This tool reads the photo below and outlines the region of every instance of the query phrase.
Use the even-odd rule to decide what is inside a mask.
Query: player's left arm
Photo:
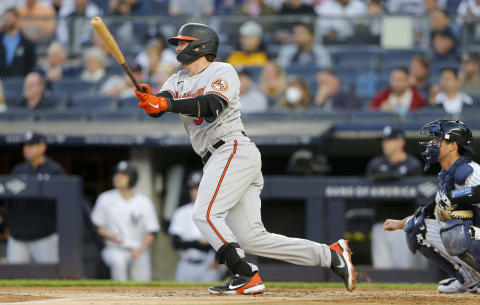
[[[474,166],[472,171],[465,180],[465,184],[460,188],[451,191],[447,194],[442,194],[442,197],[440,201],[441,208],[450,209],[456,209],[460,210],[464,209],[468,209],[471,204],[480,204],[480,167]]]

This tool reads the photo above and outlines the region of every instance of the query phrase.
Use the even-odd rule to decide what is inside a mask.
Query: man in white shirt
[[[155,239],[154,234],[159,231],[159,225],[154,206],[151,200],[142,194],[134,193],[133,188],[139,176],[134,166],[125,161],[121,161],[116,167],[112,182],[115,188],[99,195],[91,216],[93,222],[98,228],[99,233],[105,240],[106,245],[102,252],[102,258],[110,268],[112,280],[119,281],[152,281],[149,247]]]
[[[177,266],[175,280],[181,282],[211,282],[220,281],[222,276],[225,272],[225,266],[220,266],[215,259],[215,254],[208,242],[199,231],[192,218],[194,205],[198,193],[198,189],[202,176],[202,171],[195,171],[190,174],[187,183],[191,200],[192,201],[178,208],[173,215],[171,221],[169,229],[169,233],[172,237],[174,247],[178,250],[180,259]]]
[[[262,92],[252,79],[252,75],[250,71],[246,69],[244,69],[238,72],[240,82],[240,86],[241,108],[244,113],[253,113],[264,112],[268,110],[268,101],[265,94]]]
[[[458,76],[458,72],[452,68],[446,68],[442,70],[441,77],[441,83],[442,91],[439,92],[431,102],[433,103],[433,106],[440,105],[442,106],[446,113],[450,114],[459,115],[462,111],[463,107],[465,106],[469,107],[474,105],[473,99],[468,95],[464,93],[459,91],[460,85],[460,81]]]
[[[322,37],[327,36],[331,40],[342,41],[349,37],[353,34],[354,28],[355,18],[367,16],[367,6],[364,1],[356,0],[326,0],[316,7],[316,12],[320,17],[317,25]]]

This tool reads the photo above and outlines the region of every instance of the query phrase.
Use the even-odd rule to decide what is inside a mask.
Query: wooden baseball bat
[[[101,17],[95,17],[91,19],[91,24],[94,29],[99,36],[105,44],[109,52],[113,55],[116,60],[123,68],[131,80],[134,84],[138,91],[143,92],[143,91],[131,70],[126,63],[124,56],[114,38],[110,32],[108,28],[104,23]]]

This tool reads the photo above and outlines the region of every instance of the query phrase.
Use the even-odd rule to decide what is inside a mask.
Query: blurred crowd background
[[[350,113],[362,111],[388,112],[405,119],[410,112],[434,111],[459,117],[466,108],[476,108],[480,94],[480,57],[477,49],[480,42],[480,1],[474,0],[222,0],[183,1],[179,0],[34,0],[20,1],[2,0],[0,4],[1,23],[0,74],[3,89],[0,95],[1,120],[136,120],[144,118],[131,111],[136,105],[131,83],[91,29],[90,19],[95,16],[102,16],[116,38],[137,78],[158,90],[166,79],[179,68],[174,49],[167,45],[165,38],[175,34],[184,22],[203,22],[216,29],[221,39],[218,60],[229,62],[239,70],[243,113],[287,112],[296,111]]]

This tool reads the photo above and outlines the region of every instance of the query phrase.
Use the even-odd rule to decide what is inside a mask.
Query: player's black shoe
[[[356,287],[356,273],[353,264],[351,260],[351,252],[348,246],[348,240],[341,239],[333,244],[329,246],[331,250],[331,268],[333,271],[335,273],[343,279],[346,287],[349,292],[353,291]]]
[[[248,277],[249,276],[236,275],[229,281],[223,286],[211,286],[208,290],[210,294],[243,294],[248,295],[261,294],[265,291],[265,287],[257,271],[252,276]]]

